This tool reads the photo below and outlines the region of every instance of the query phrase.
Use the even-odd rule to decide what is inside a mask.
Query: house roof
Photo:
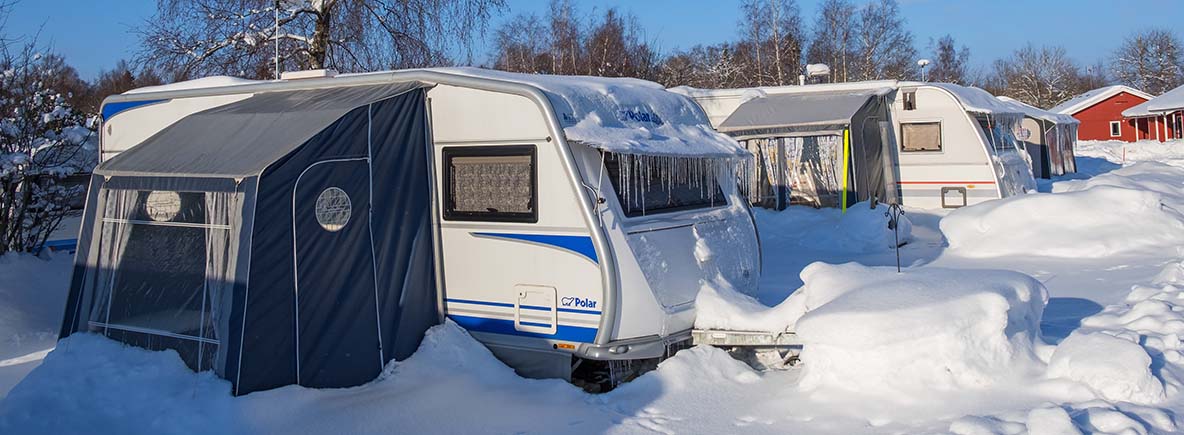
[[[1074,114],[1103,101],[1122,92],[1126,92],[1149,101],[1153,96],[1145,92],[1123,85],[1113,85],[1092,90],[1076,96],[1048,110],[1052,112],[1070,115]]]
[[[1158,97],[1154,98],[1149,101],[1148,110],[1152,112],[1156,112],[1161,113],[1166,112],[1170,112],[1178,110],[1184,110],[1184,86],[1180,86],[1169,91]]]

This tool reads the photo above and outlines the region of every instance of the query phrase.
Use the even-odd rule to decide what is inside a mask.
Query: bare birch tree
[[[418,67],[449,64],[457,54],[470,57],[474,40],[483,33],[488,20],[504,7],[504,0],[158,0],[157,13],[145,22],[139,31],[142,45],[137,59],[143,64],[171,74],[177,79],[216,74],[226,74],[260,78],[273,78],[273,62],[277,42],[281,69],[335,68],[344,71],[360,71],[391,68]]]
[[[807,52],[808,63],[824,63],[831,67],[830,81],[843,82],[850,80],[853,76],[851,72],[851,64],[854,59],[854,50],[856,22],[856,7],[848,0],[826,0],[821,6],[813,28],[814,36]]]
[[[968,66],[970,53],[968,47],[964,46],[960,48],[956,47],[953,37],[947,34],[936,41],[933,63],[927,74],[929,81],[951,83],[963,85],[969,84]]]
[[[1080,75],[1079,68],[1069,59],[1064,48],[1057,46],[1036,47],[1030,44],[1017,50],[1008,58],[997,60],[994,65],[994,73],[1002,94],[1034,106],[1044,108],[1052,107],[1072,97],[1078,91],[1076,84]]]
[[[1178,37],[1169,30],[1159,29],[1151,29],[1135,33],[1125,38],[1124,42],[1114,53],[1112,62],[1114,78],[1120,83],[1157,95],[1161,94],[1184,83],[1184,47]]]

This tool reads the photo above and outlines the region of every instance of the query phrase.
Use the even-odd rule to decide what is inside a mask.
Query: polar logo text
[[[563,297],[560,302],[562,306],[568,307],[589,308],[597,308],[598,301],[590,299],[581,298],[577,297]]]

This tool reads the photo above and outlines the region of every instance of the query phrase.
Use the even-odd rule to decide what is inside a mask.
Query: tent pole
[[[842,180],[841,205],[842,213],[845,214],[847,207],[848,184],[850,151],[849,134],[849,129],[843,129],[843,161]]]

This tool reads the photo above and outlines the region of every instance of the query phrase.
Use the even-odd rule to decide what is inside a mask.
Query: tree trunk
[[[331,1],[325,1],[323,7],[317,15],[314,32],[310,41],[308,55],[308,69],[320,69],[325,68],[330,41],[331,29],[331,24],[335,2]]]

